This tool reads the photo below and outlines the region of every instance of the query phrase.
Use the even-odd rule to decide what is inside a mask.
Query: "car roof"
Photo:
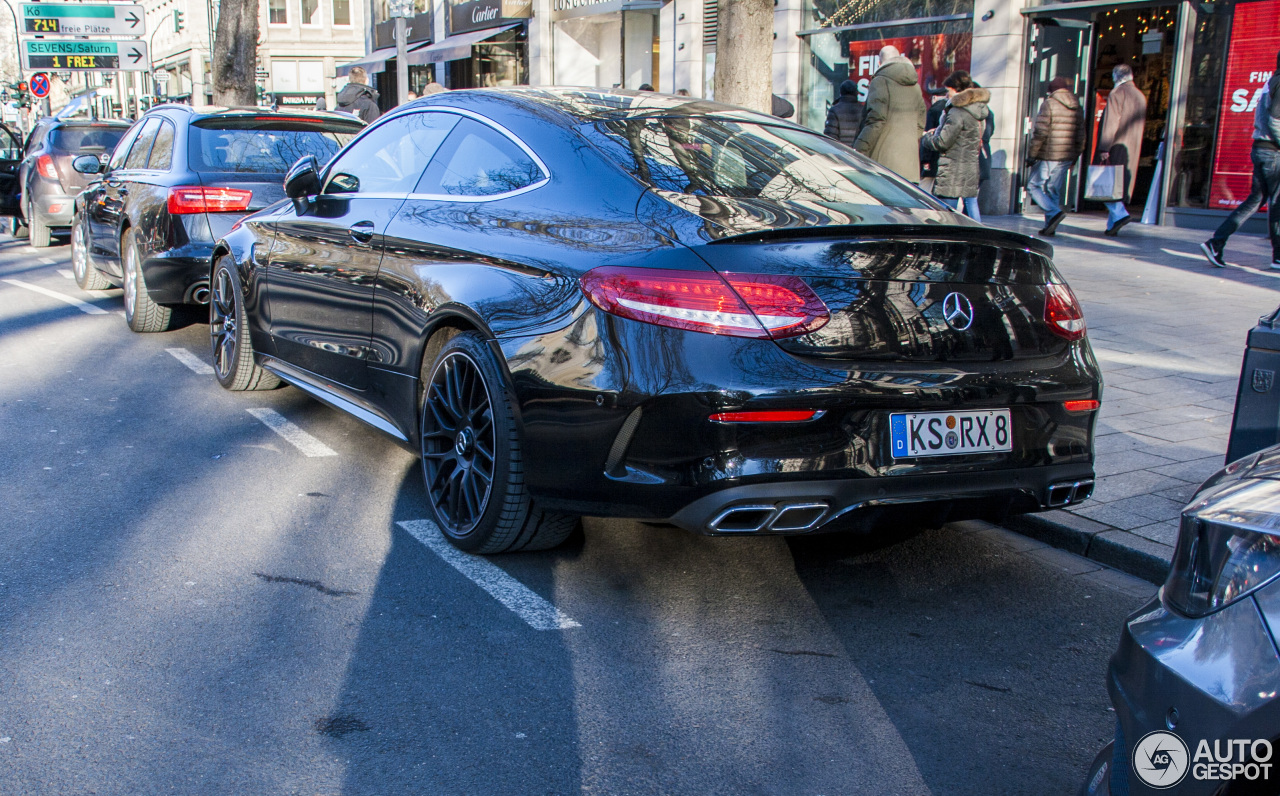
[[[275,116],[292,119],[301,118],[314,119],[318,121],[329,121],[342,122],[359,126],[361,120],[351,114],[303,109],[274,110],[263,107],[239,107],[205,106],[197,108],[181,103],[166,103],[154,106],[147,112],[162,111],[175,111],[189,114],[193,121],[212,118],[269,117]]]
[[[514,104],[553,110],[563,115],[569,124],[652,117],[709,116],[733,118],[741,121],[791,126],[797,125],[771,115],[699,98],[623,89],[599,89],[580,87],[519,87],[514,88],[472,89],[442,92],[424,97],[408,104],[402,108],[444,106],[465,107],[476,99],[504,99]]]

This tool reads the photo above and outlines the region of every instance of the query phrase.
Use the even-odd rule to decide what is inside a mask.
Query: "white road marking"
[[[3,281],[9,284],[51,297],[75,307],[86,314],[97,315],[104,315],[108,312],[97,306],[49,289],[36,285],[13,279],[4,279]]]
[[[64,277],[68,279],[74,279],[74,274],[71,270],[67,269],[57,269],[59,274]]]
[[[252,408],[246,410],[277,434],[300,450],[305,456],[314,457],[336,456],[337,453],[274,410],[265,408]]]
[[[165,350],[176,359],[195,373],[201,375],[213,375],[214,371],[212,367],[193,353],[184,348],[169,348]]]
[[[58,263],[58,261],[54,259],[47,257],[39,257],[38,259],[44,264],[50,265],[54,265]]]
[[[484,590],[536,630],[552,630],[578,628],[580,624],[500,568],[481,557],[468,554],[452,546],[442,535],[436,524],[428,520],[398,521],[399,526],[453,567]]]
[[[123,318],[128,319],[128,316],[126,312],[122,310],[118,311],[117,310],[117,314],[121,316]]]

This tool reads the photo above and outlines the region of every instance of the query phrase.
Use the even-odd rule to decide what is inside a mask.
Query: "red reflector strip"
[[[714,422],[727,423],[737,423],[804,422],[816,419],[824,413],[820,410],[772,410],[768,411],[751,411],[731,412],[712,414],[709,419]]]
[[[1064,402],[1064,407],[1067,412],[1086,412],[1098,410],[1100,406],[1100,401],[1096,400],[1078,400],[1076,401],[1068,401]]]

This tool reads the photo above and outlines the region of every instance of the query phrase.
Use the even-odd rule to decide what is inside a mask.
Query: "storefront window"
[[[647,11],[616,11],[561,19],[553,22],[554,54],[554,81],[557,85],[638,88],[645,83],[656,87],[656,74],[653,68],[657,35],[657,15]]]
[[[877,65],[879,49],[888,43],[895,46],[918,65],[923,87],[938,86],[955,69],[969,70],[971,50],[973,0],[902,0],[892,3],[869,3],[865,0],[805,0],[803,28],[809,30],[922,18],[968,15],[966,19],[902,26],[887,25],[870,29],[815,33],[808,36],[809,56],[802,70],[802,99],[798,122],[817,131],[823,128],[827,111],[839,95],[839,86],[847,78],[859,83],[861,99]]]
[[[491,38],[473,45],[471,58],[451,61],[448,73],[449,89],[516,86],[527,84],[527,38],[523,25],[495,35]]]

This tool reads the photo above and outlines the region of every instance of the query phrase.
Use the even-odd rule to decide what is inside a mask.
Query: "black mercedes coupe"
[[[284,381],[370,424],[420,454],[435,521],[454,545],[478,553],[549,548],[566,539],[581,514],[663,520],[706,534],[793,534],[938,523],[1060,507],[1087,499],[1093,487],[1093,429],[1103,386],[1079,306],[1042,241],[977,225],[837,142],[776,118],[706,101],[639,92],[524,88],[439,93],[405,105],[366,129],[325,166],[303,157],[285,177],[286,200],[247,217],[217,244],[211,266],[211,332],[217,379],[229,390],[268,389]]]

